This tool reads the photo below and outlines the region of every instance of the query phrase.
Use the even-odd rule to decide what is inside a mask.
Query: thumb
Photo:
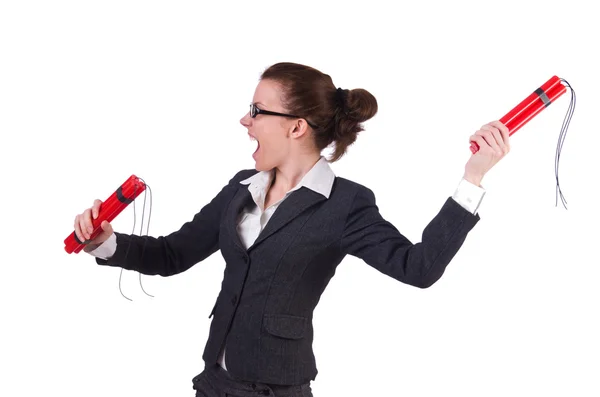
[[[102,229],[107,232],[110,233],[114,232],[113,231],[112,226],[108,221],[104,220],[101,224]]]

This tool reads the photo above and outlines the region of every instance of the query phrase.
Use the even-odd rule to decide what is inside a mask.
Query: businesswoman
[[[333,174],[328,162],[338,160],[363,130],[362,124],[377,113],[377,100],[366,90],[337,88],[329,76],[311,67],[292,63],[278,63],[266,69],[261,76],[249,111],[240,121],[249,136],[258,143],[254,154],[255,168],[237,172],[215,197],[177,231],[161,237],[139,236],[114,232],[110,224],[103,221],[103,232],[86,246],[85,252],[94,255],[97,264],[120,267],[149,275],[171,276],[185,271],[219,250],[226,262],[221,290],[212,309],[210,331],[203,355],[206,367],[191,381],[197,396],[209,397],[270,395],[279,397],[312,396],[310,385],[318,373],[313,352],[313,311],[338,265],[349,253],[385,274],[403,283],[426,289],[438,280],[480,218],[477,211],[485,190],[479,185],[485,174],[509,152],[508,129],[498,121],[486,124],[468,138],[479,145],[480,150],[469,158],[455,192],[440,204],[440,210],[424,229],[421,242],[412,243],[379,214],[374,194],[369,188]],[[75,217],[75,231],[81,242],[90,238],[92,219],[98,216],[102,203],[96,199],[93,206]],[[335,150],[330,160],[322,157],[322,151],[332,143]]]

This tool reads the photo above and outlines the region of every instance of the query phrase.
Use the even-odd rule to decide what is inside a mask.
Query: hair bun
[[[349,117],[350,117],[359,122],[364,122],[374,117],[378,110],[378,105],[375,97],[371,93],[364,89],[357,89],[349,90],[346,100],[346,105],[349,111]]]

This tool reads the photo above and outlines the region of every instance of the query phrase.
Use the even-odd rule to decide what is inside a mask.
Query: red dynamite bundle
[[[553,76],[520,103],[499,120],[507,127],[511,136],[534,117],[565,93],[568,87],[571,91],[571,102],[560,133],[556,151],[555,164],[555,172],[557,184],[556,188],[557,192],[557,203],[559,194],[566,208],[566,201],[562,194],[558,180],[558,165],[563,142],[575,107],[575,91],[565,79]],[[470,149],[473,154],[477,153],[480,148],[478,144],[472,141]]]
[[[560,83],[562,81],[558,76],[554,76],[532,93],[524,100],[499,120],[509,129],[509,135],[513,134],[517,131],[535,116],[566,92],[566,86]],[[479,149],[478,144],[472,141],[471,146],[471,150],[474,155]]]
[[[74,231],[64,240],[66,253],[79,253],[84,247],[87,244],[102,232],[101,224],[105,220],[110,222],[118,215],[146,189],[146,185],[141,179],[134,175],[131,175],[107,200],[102,203],[97,218],[92,220],[93,228],[90,240],[80,241]]]

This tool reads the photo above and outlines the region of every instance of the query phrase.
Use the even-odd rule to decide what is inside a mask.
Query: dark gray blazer
[[[347,254],[360,258],[381,272],[401,282],[420,288],[427,288],[438,280],[465,240],[468,233],[479,220],[479,215],[473,215],[449,196],[438,213],[423,231],[421,242],[413,244],[380,215],[373,192],[364,186],[336,176],[329,199],[305,187],[293,192],[279,207],[251,247],[244,249],[236,231],[238,215],[245,205],[254,204],[247,186],[239,183],[258,171],[251,169],[238,172],[212,201],[177,231],[158,238],[117,233],[117,250],[109,260],[96,258],[97,264],[121,267],[149,275],[169,276],[183,272],[220,249],[226,263],[222,287],[209,318],[213,316],[203,358],[207,365],[215,364],[222,348],[226,344],[226,365],[230,374],[240,380],[273,384],[301,384],[315,379],[318,372],[312,347],[313,335],[313,311],[338,265]]]

